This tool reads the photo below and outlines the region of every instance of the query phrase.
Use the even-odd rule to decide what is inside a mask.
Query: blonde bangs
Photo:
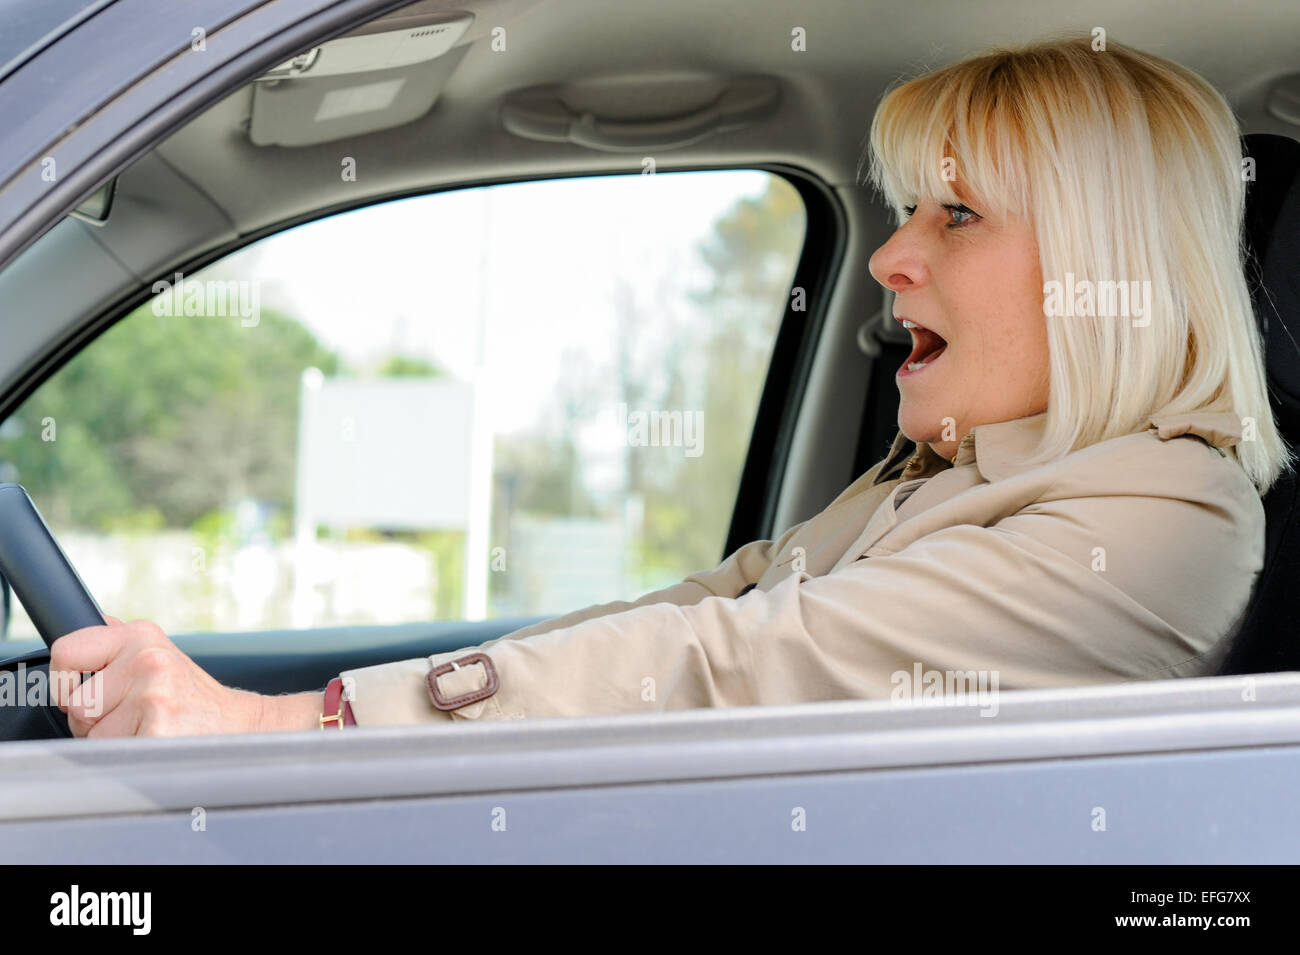
[[[1026,171],[1016,158],[1026,155],[1026,135],[1011,97],[998,95],[997,75],[1002,55],[992,55],[956,65],[943,73],[925,76],[893,89],[886,95],[874,117],[870,134],[870,182],[880,191],[901,219],[903,207],[915,205],[919,199],[931,199],[946,204],[965,204],[984,209],[996,208],[1024,216],[1029,208]]]

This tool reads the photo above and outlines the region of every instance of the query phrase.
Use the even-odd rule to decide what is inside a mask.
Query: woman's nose
[[[869,272],[878,283],[895,292],[899,292],[919,284],[924,276],[924,268],[917,250],[907,236],[908,226],[905,222],[869,259]]]

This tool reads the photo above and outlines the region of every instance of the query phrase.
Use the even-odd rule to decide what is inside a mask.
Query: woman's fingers
[[[51,685],[55,701],[68,715],[70,728],[76,736],[154,735],[171,736],[257,730],[262,697],[220,685],[173,644],[156,624],[141,620],[126,623],[107,616],[108,625],[84,628],[57,639],[51,649]]]
[[[83,628],[56,639],[51,648],[50,674],[59,671],[83,673],[95,672],[102,669],[118,656],[127,640],[135,633],[133,625],[123,624],[119,622]]]
[[[68,722],[75,736],[91,738],[101,738],[131,736],[138,734],[140,713],[137,708],[119,706],[96,721],[81,728],[73,726],[71,717]]]

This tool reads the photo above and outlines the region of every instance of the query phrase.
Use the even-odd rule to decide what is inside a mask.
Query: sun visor
[[[473,21],[473,14],[440,14],[417,19],[408,17],[401,29],[349,34],[309,50],[263,75],[254,83],[249,137],[256,146],[308,146],[398,126],[421,117],[432,108],[445,82],[469,46],[456,48]]]

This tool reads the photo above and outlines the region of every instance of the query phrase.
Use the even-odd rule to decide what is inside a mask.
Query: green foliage
[[[464,616],[465,560],[466,535],[464,531],[425,531],[415,535],[416,543],[432,552],[436,571],[435,602],[434,615],[435,619],[458,619]]]
[[[381,377],[393,378],[408,377],[439,377],[443,375],[443,371],[433,363],[423,358],[399,354],[395,354],[386,359],[377,370],[377,374]]]
[[[552,438],[515,435],[495,441],[494,462],[495,499],[501,504],[494,511],[494,517],[504,518],[516,511],[533,514],[569,517],[593,517],[600,513],[582,481],[578,452],[570,435]],[[507,527],[494,528],[494,539],[504,539]]]
[[[302,324],[278,312],[263,309],[257,325],[244,327],[239,317],[155,316],[147,303],[123,319],[61,368],[24,403],[6,429],[20,433],[0,441],[0,454],[53,522],[99,530],[158,527],[186,527],[244,497],[256,498],[289,509],[294,491],[300,375],[308,366],[336,374],[339,361]]]
[[[614,303],[615,356],[612,367],[591,369],[586,355],[566,355],[542,437],[512,436],[497,439],[493,541],[506,541],[510,516],[517,513],[562,516],[614,516],[621,501],[600,504],[584,485],[584,469],[573,436],[582,425],[609,411],[609,382],[630,410],[703,412],[703,454],[688,458],[682,448],[629,446],[624,453],[625,495],[641,497],[645,505],[639,552],[632,562],[640,567],[642,589],[651,589],[691,571],[716,566],[728,529],[772,345],[786,302],[805,231],[805,209],[796,189],[774,176],[762,194],[735,202],[696,252],[710,274],[706,285],[683,292],[678,276],[667,276],[661,286],[639,296],[631,281],[617,282]],[[493,596],[508,590],[508,575],[493,575]]]
[[[677,338],[678,355],[666,355],[666,365],[677,373],[651,407],[703,411],[703,454],[689,459],[678,449],[630,448],[628,453],[649,458],[657,467],[642,467],[645,516],[643,559],[646,575],[710,568],[718,564],[729,524],[775,334],[783,314],[805,230],[805,210],[799,194],[785,181],[774,176],[761,196],[739,200],[715,225],[713,234],[699,249],[702,260],[710,267],[711,283],[690,295],[699,310]]]

